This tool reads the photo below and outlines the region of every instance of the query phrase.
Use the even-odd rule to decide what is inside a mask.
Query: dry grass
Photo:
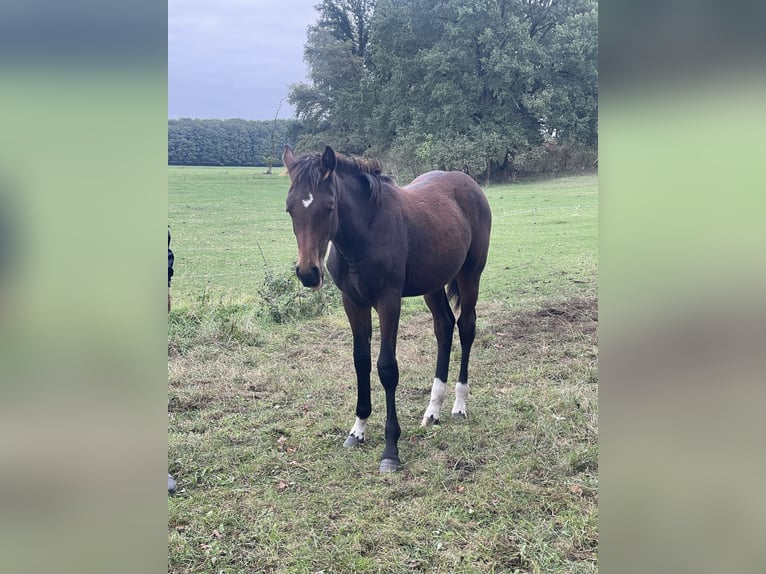
[[[374,411],[366,444],[355,450],[340,447],[353,421],[355,390],[348,327],[338,314],[262,330],[256,322],[250,322],[252,344],[212,337],[190,344],[170,338],[170,466],[180,484],[180,493],[169,500],[169,572],[592,572],[597,570],[597,311],[595,299],[562,301],[527,313],[512,312],[499,303],[480,304],[479,334],[474,350],[468,421],[448,421],[427,430],[417,426],[428,399],[434,359],[432,327],[427,313],[413,313],[402,325],[399,354],[401,377],[399,392],[402,471],[381,477],[376,470],[383,443],[383,394],[378,384],[373,391]],[[189,319],[182,313],[173,313],[171,323]],[[452,373],[460,353],[454,352]]]

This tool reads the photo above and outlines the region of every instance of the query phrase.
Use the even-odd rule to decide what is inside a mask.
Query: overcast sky
[[[273,119],[280,101],[284,97],[279,115],[282,119],[292,117],[294,112],[286,100],[289,85],[306,80],[307,67],[302,59],[307,27],[317,22],[318,14],[313,6],[320,0],[168,0],[168,117],[214,118]]]

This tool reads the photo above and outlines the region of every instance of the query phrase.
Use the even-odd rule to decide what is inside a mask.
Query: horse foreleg
[[[346,313],[352,330],[353,340],[353,357],[357,383],[356,421],[344,443],[344,447],[350,447],[365,442],[367,422],[372,411],[370,391],[371,359],[371,308],[357,305],[350,300],[344,295],[343,300],[344,309]]]
[[[349,434],[344,443],[343,447],[351,447],[363,443],[366,439],[366,432],[368,417],[361,418],[358,415],[354,424]],[[357,411],[360,409],[357,405]]]
[[[385,446],[379,469],[381,473],[388,473],[398,469],[400,462],[398,451],[398,442],[401,432],[396,410],[395,395],[399,377],[398,363],[396,357],[396,341],[400,316],[401,300],[398,296],[392,297],[378,304],[377,309],[380,321],[381,345],[377,365],[378,372],[381,383],[385,390],[386,402]]]

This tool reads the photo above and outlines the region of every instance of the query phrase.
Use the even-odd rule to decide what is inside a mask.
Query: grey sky
[[[273,119],[281,98],[285,98],[278,117],[293,117],[293,110],[286,100],[289,85],[305,80],[307,69],[302,57],[307,27],[317,21],[319,15],[313,7],[320,0],[168,0],[168,117],[216,118]]]

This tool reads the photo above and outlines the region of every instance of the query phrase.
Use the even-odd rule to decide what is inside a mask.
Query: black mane
[[[355,158],[336,153],[337,166],[336,173],[357,176],[366,184],[370,194],[370,200],[377,203],[383,183],[394,184],[393,177],[382,174],[382,164],[379,160],[371,159]],[[299,157],[292,169],[295,179],[304,182],[314,189],[318,186],[322,178],[321,167],[321,154],[314,153]]]

